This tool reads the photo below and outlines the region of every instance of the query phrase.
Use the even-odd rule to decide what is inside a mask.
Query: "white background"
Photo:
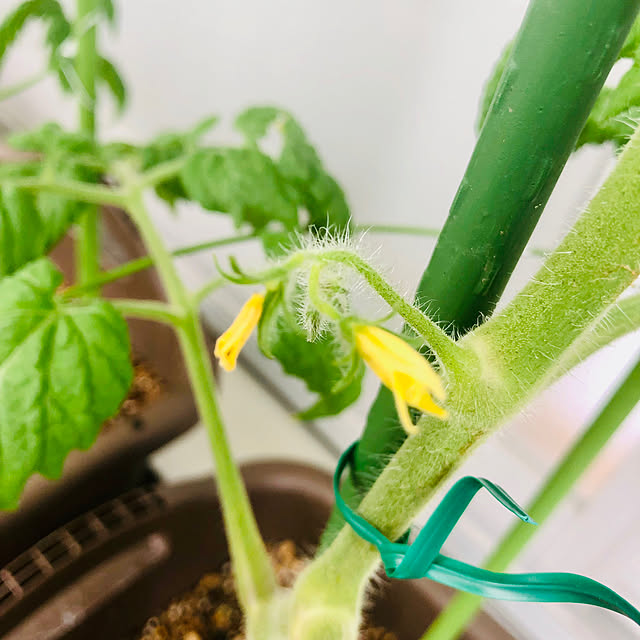
[[[129,85],[130,104],[125,117],[118,119],[108,97],[100,104],[100,131],[103,138],[143,140],[163,130],[184,128],[212,112],[226,119],[211,141],[233,141],[229,119],[248,104],[279,104],[298,115],[331,171],[344,186],[356,222],[441,226],[475,141],[474,124],[480,91],[495,59],[520,22],[526,5],[523,0],[431,0],[294,2],[290,1],[131,0],[120,3],[118,31],[102,33],[101,44],[122,70]],[[566,505],[537,538],[517,565],[528,570],[575,570],[603,580],[640,603],[638,534],[640,521],[638,493],[640,472],[633,460],[639,452],[640,417],[637,411]],[[490,476],[524,503],[592,414],[595,406],[640,345],[637,335],[580,368],[575,375],[552,388],[510,426],[479,449],[461,472]],[[506,619],[520,638],[633,638],[633,628],[616,615],[574,606],[492,605],[492,610]],[[532,247],[553,247],[611,164],[611,149],[583,149],[570,162],[532,240]],[[427,261],[434,241],[371,235],[364,241],[393,282],[409,295]],[[0,120],[9,128],[31,126],[51,118],[74,124],[74,104],[61,98],[54,83],[48,81],[0,106]],[[480,561],[510,521],[489,500],[478,500],[446,550],[469,561]],[[228,219],[183,206],[175,218],[154,205],[154,215],[173,247],[231,232]],[[8,85],[41,68],[45,59],[38,45],[42,31],[33,26],[4,63],[0,85]],[[376,383],[370,379],[364,399],[339,418],[316,426],[339,450],[356,438]],[[289,405],[301,408],[307,401],[302,386],[283,379],[276,366],[248,349],[247,364],[264,375]],[[230,290],[207,301],[208,319],[220,329],[235,312],[247,292]],[[185,274],[194,285],[212,275],[212,259],[208,256],[181,262]],[[507,299],[540,264],[537,258],[524,258],[507,292]],[[235,251],[246,264],[260,264],[259,248],[250,246]],[[14,1],[0,0],[0,14],[14,6]]]

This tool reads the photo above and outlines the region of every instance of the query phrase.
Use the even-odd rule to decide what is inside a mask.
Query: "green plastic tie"
[[[360,537],[377,547],[388,577],[399,579],[417,579],[425,577],[448,586],[488,598],[513,601],[582,603],[605,608],[624,615],[640,626],[640,611],[611,589],[592,579],[572,573],[534,573],[512,574],[492,572],[439,554],[442,546],[477,492],[483,487],[505,507],[526,523],[536,524],[516,502],[500,487],[486,479],[467,476],[457,481],[448,492],[412,543],[392,542],[366,520],[347,505],[340,494],[340,479],[345,468],[352,463],[358,442],[354,442],[340,457],[333,479],[333,486],[337,506],[350,526]]]

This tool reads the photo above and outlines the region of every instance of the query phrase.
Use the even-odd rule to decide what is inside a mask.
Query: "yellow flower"
[[[264,294],[253,294],[244,305],[239,313],[230,326],[216,341],[214,353],[215,357],[219,359],[220,364],[224,370],[231,371],[235,369],[238,355],[250,336],[253,330],[257,325],[262,313],[265,298]]]
[[[407,433],[416,433],[418,428],[413,424],[408,408],[410,406],[445,420],[448,415],[447,411],[435,403],[432,396],[443,403],[446,398],[446,393],[439,376],[425,358],[399,337],[379,327],[364,325],[359,325],[355,328],[356,348],[366,363],[380,379],[384,385],[392,391],[400,421]]]

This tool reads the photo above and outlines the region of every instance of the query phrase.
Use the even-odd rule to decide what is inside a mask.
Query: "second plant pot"
[[[0,636],[5,640],[134,640],[149,617],[156,615],[176,597],[193,587],[203,574],[218,569],[227,559],[226,542],[214,485],[210,479],[181,485],[135,490],[84,515],[48,536],[0,570]],[[287,463],[263,463],[246,466],[242,472],[263,538],[273,542],[290,539],[303,549],[310,549],[316,544],[332,504],[331,478],[325,473],[306,466]],[[450,595],[449,591],[429,581],[388,581],[381,590],[369,615],[372,623],[394,632],[399,640],[417,640]],[[464,640],[514,640],[487,615],[480,615],[465,636]]]

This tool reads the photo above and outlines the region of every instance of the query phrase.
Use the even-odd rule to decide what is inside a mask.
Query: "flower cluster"
[[[313,341],[325,331],[338,331],[340,340],[352,344],[352,349],[393,393],[399,420],[407,433],[416,433],[417,429],[411,417],[409,407],[442,419],[447,419],[447,411],[440,405],[446,401],[446,393],[441,378],[428,361],[401,337],[381,327],[347,315],[347,297],[341,276],[332,279],[330,270],[323,270],[321,264],[315,263],[308,268],[296,270],[294,299],[298,309],[298,321],[306,332],[307,340]],[[234,369],[238,355],[260,320],[265,305],[265,294],[254,294],[247,301],[229,328],[217,341],[215,353],[224,369],[230,371]],[[292,290],[290,285],[280,283],[279,288]]]

